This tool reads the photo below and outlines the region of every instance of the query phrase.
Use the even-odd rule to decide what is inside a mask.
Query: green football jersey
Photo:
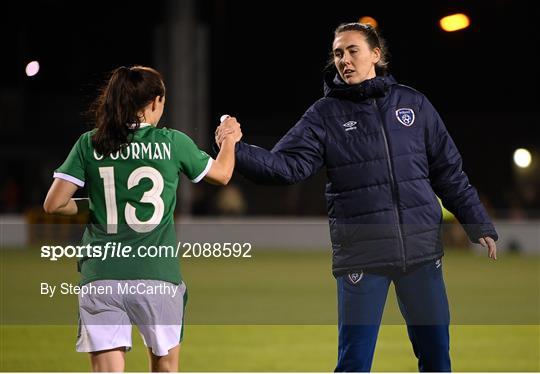
[[[71,182],[80,187],[87,186],[89,198],[90,222],[87,226],[81,244],[93,248],[93,253],[79,260],[79,269],[82,275],[81,284],[102,279],[150,279],[167,281],[177,284],[182,281],[178,256],[176,252],[177,242],[174,226],[174,213],[176,202],[176,192],[181,172],[194,182],[198,182],[208,173],[213,159],[198,147],[188,136],[177,130],[154,127],[143,122],[127,146],[107,156],[100,155],[93,148],[91,139],[95,129],[80,136],[64,163],[55,171],[54,176]],[[159,252],[147,250],[151,246],[164,248]]]

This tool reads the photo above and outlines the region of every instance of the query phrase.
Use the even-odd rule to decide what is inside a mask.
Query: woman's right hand
[[[217,128],[215,134],[215,141],[219,148],[225,139],[230,139],[236,143],[240,141],[242,137],[241,126],[237,121],[235,117],[227,117]]]
[[[230,181],[233,173],[235,162],[235,145],[242,137],[242,133],[239,124],[234,117],[227,117],[216,130],[215,137],[216,143],[220,149],[219,152],[204,180],[212,184],[225,185]]]

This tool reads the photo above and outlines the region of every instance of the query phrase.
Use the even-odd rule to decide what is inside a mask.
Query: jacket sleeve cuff
[[[498,235],[493,225],[489,224],[468,224],[463,226],[469,238],[473,243],[478,244],[480,238],[491,237],[494,241],[498,241]]]

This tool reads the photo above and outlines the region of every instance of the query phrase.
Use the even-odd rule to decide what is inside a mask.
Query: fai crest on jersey
[[[399,122],[405,126],[409,127],[410,126],[414,123],[415,118],[415,114],[413,110],[409,108],[401,108],[395,111],[396,115],[396,116]]]
[[[348,277],[351,283],[355,284],[359,282],[362,278],[363,276],[363,272],[359,273],[350,273],[349,272]]]

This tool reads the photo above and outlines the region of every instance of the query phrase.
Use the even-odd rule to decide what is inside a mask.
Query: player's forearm
[[[66,205],[60,208],[57,212],[57,214],[66,215],[75,215],[78,213],[78,209],[77,205],[73,199],[70,199]]]
[[[78,210],[75,202],[72,197],[78,187],[78,186],[71,182],[59,178],[55,178],[48,192],[42,207],[46,213],[53,214],[72,215],[77,214]]]
[[[235,148],[236,142],[232,137],[228,137],[224,139],[221,145],[220,151],[217,156],[212,168],[213,174],[213,178],[221,184],[226,185],[231,178],[234,170],[235,164]]]
[[[54,202],[47,204],[45,204],[44,208],[45,212],[51,214],[70,215],[74,215],[78,213],[78,209],[77,204],[74,200],[75,199],[69,199],[66,203],[62,204],[55,204]]]

